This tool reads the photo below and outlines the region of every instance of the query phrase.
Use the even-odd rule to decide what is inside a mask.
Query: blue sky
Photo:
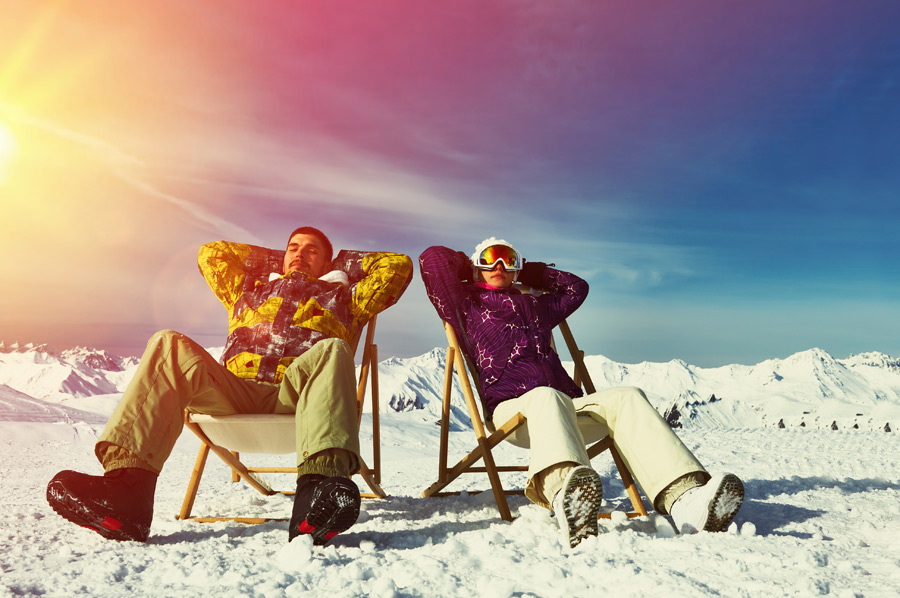
[[[137,355],[153,330],[174,327],[208,346],[224,344],[225,314],[196,271],[197,246],[218,238],[280,247],[296,224],[313,224],[330,233],[336,246],[400,251],[415,257],[432,243],[467,250],[492,234],[508,239],[532,260],[551,261],[588,279],[592,292],[572,321],[584,350],[625,362],[683,360],[699,366],[752,363],[818,346],[839,357],[872,349],[900,356],[898,239],[900,172],[900,4],[890,1],[838,2],[675,3],[476,1],[415,3],[299,2],[261,7],[222,1],[216,11],[166,0],[150,5],[81,6],[73,3],[13,1],[0,28],[0,124],[16,139],[16,152],[0,169],[0,200],[8,213],[0,228],[5,259],[0,270],[0,340],[102,347]],[[379,319],[380,354],[412,357],[444,342],[417,273],[401,304]]]

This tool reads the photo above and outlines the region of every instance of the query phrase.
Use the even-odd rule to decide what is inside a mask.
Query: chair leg
[[[250,485],[261,493],[268,496],[276,493],[269,486],[264,480],[248,470],[244,464],[233,456],[229,451],[213,444],[210,449],[228,465],[232,469],[233,473],[238,475],[246,481]]]
[[[448,449],[449,441],[449,428],[453,375],[453,362],[455,349],[452,347],[448,347],[447,358],[447,365],[445,369],[444,390],[442,406],[442,414],[440,436],[439,465],[439,481],[442,482],[446,481],[447,473]]]
[[[487,473],[499,512],[502,518],[507,521],[513,521],[506,497],[507,494],[522,494],[522,491],[509,491],[505,490],[499,477],[499,472],[520,471],[525,471],[528,467],[520,466],[498,467],[495,462],[491,450],[524,423],[524,416],[517,414],[488,437],[477,437],[477,446],[452,467],[447,467],[446,462],[440,463],[439,479],[422,493],[423,497],[441,496],[447,494],[439,492],[459,477],[462,473]],[[484,467],[473,467],[479,459],[484,459]]]
[[[630,517],[647,516],[648,512],[640,495],[633,477],[615,446],[612,437],[608,436],[592,445],[588,449],[588,456],[592,459],[604,451],[609,450],[621,479],[628,495],[634,510],[626,514]],[[606,518],[609,514],[603,513],[600,515]]]
[[[192,474],[182,506],[178,519],[183,520],[189,518],[196,496],[200,480],[202,476],[210,449],[206,443],[201,442],[201,444]]]
[[[250,485],[264,495],[271,495],[276,493],[268,485],[265,481],[259,478],[247,469],[248,468],[228,450],[216,445],[211,441],[197,424],[192,422],[186,422],[185,426],[189,429],[214,453],[220,458],[236,473]]]
[[[381,479],[380,429],[379,393],[378,372],[378,360],[377,345],[373,344],[371,347],[371,368],[370,372],[371,378],[372,426],[373,428],[373,465],[372,469],[374,482],[380,489]]]
[[[487,444],[486,438],[479,438],[479,444],[482,448],[483,452],[482,456],[484,463],[491,485],[497,506],[502,519],[506,521],[511,521],[513,520],[499,474],[490,449]]]
[[[359,475],[361,476],[372,491],[372,494],[360,494],[365,498],[386,498],[386,493],[376,480],[373,470],[368,467],[362,458],[360,458],[360,466]]]
[[[367,325],[367,329],[357,389],[358,424],[361,422],[367,382],[371,379],[372,424],[373,436],[373,467],[369,467],[362,461],[359,473],[362,476],[372,491],[372,494],[363,494],[364,497],[385,498],[386,494],[381,487],[380,422],[378,376],[377,359],[378,361],[377,346],[373,341],[376,316],[373,316]],[[354,350],[359,338],[357,338],[354,344]]]
[[[633,478],[630,472],[618,452],[615,446],[611,446],[610,451],[621,478],[628,494],[635,512],[636,516],[647,516],[648,513],[640,496]]]
[[[236,482],[240,481],[240,477],[236,471],[232,469],[231,472],[231,476],[232,482],[236,483]],[[238,451],[230,451],[231,453],[235,458],[235,459],[240,460],[239,453]]]

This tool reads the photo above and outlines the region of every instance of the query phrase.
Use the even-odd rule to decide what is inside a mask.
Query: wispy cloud
[[[21,125],[33,127],[56,136],[76,143],[89,149],[94,157],[109,168],[109,172],[145,196],[152,197],[162,200],[182,210],[200,223],[204,224],[226,236],[243,239],[253,243],[258,243],[259,239],[246,229],[232,222],[219,217],[186,198],[173,195],[162,190],[141,176],[141,172],[145,167],[144,162],[138,158],[125,152],[114,144],[99,138],[70,129],[52,121],[35,117],[4,107],[11,121]]]
[[[214,184],[223,184],[262,201],[267,198],[305,206],[316,202],[347,209],[362,208],[401,216],[404,221],[426,221],[438,215],[447,222],[460,224],[467,214],[457,209],[459,198],[447,188],[444,181],[428,172],[417,172],[389,153],[377,153],[330,135],[313,130],[292,131],[289,135],[274,131],[241,128],[232,130],[213,130],[204,135],[206,142],[203,148],[182,147],[179,151],[190,152],[200,175],[218,178]],[[219,141],[209,143],[210,135]]]

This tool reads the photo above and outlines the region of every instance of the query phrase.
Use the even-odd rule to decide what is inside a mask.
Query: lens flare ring
[[[4,183],[11,176],[12,168],[18,149],[18,144],[15,137],[9,127],[4,123],[0,121],[0,184]]]

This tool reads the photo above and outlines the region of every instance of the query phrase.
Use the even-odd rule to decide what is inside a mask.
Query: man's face
[[[323,275],[328,265],[324,246],[319,238],[313,235],[298,233],[291,238],[287,246],[283,264],[284,275],[294,272],[303,272],[317,278]]]
[[[491,270],[479,270],[479,278],[483,281],[495,287],[504,288],[510,287],[513,283],[515,275],[515,271],[506,271],[503,266],[502,262],[497,262]]]

